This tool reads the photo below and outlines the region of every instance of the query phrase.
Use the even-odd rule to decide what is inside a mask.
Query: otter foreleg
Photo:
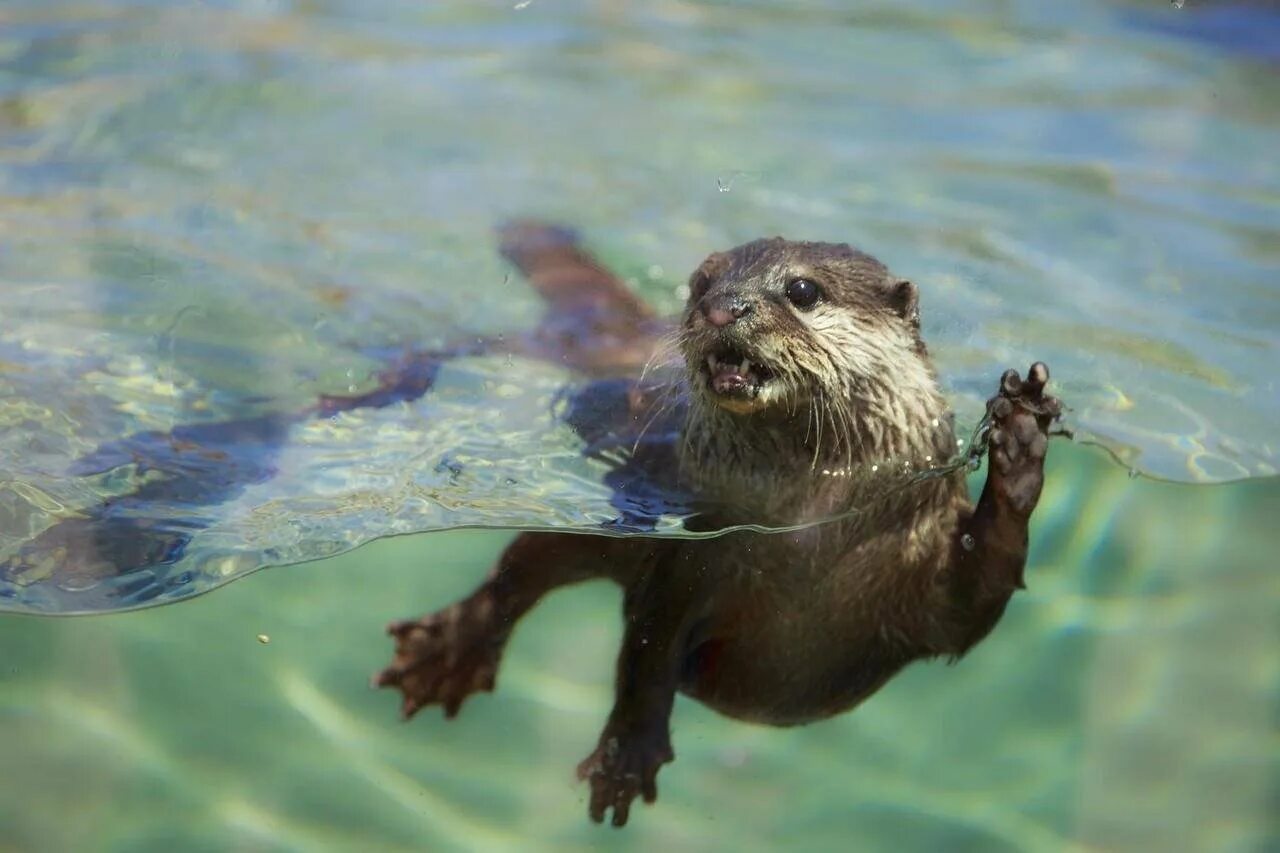
[[[965,627],[954,652],[961,655],[988,633],[1001,616],[1012,593],[1023,586],[1023,573],[1028,547],[1028,523],[1040,497],[1049,428],[1062,411],[1059,400],[1043,392],[1049,378],[1048,368],[1041,362],[1034,363],[1023,380],[1014,369],[1003,374],[999,391],[987,404],[990,423],[987,439],[989,456],[987,480],[979,500],[971,515],[958,526],[952,552],[950,576],[956,604],[963,610]]]
[[[447,608],[421,618],[392,623],[387,630],[396,640],[393,662],[374,677],[374,686],[396,688],[403,694],[402,715],[407,719],[427,705],[441,704],[446,717],[452,718],[471,693],[493,690],[501,654],[516,623],[548,592],[556,588],[596,577],[613,577],[625,581],[648,552],[639,540],[557,533],[525,532],[507,547],[490,576],[470,595]]]

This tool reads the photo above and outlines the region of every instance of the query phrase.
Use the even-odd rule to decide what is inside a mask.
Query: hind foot
[[[493,690],[499,661],[509,632],[499,621],[493,595],[488,587],[482,587],[471,596],[439,612],[419,619],[396,622],[388,626],[387,633],[395,638],[396,647],[392,663],[373,678],[374,687],[395,687],[403,696],[401,715],[406,720],[428,705],[442,705],[446,719],[454,717],[465,699],[473,693]]]
[[[1059,399],[1043,393],[1049,378],[1048,366],[1037,361],[1030,368],[1025,379],[1012,369],[1003,374],[998,395],[987,402],[987,409],[991,423],[987,438],[990,461],[988,481],[998,502],[1021,516],[1029,516],[1037,504],[1043,484],[1043,468],[1050,426],[1061,414],[1062,408]]]

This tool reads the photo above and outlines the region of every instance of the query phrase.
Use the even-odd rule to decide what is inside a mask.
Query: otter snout
[[[699,305],[700,310],[707,323],[716,328],[723,328],[750,314],[755,310],[753,302],[740,294],[734,293],[718,293],[703,298]]]

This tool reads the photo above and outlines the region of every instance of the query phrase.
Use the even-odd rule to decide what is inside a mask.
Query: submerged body
[[[677,446],[638,444],[633,464],[695,496],[705,509],[695,523],[712,530],[742,524],[794,529],[777,532],[738,531],[707,539],[659,539],[525,532],[511,544],[488,579],[470,597],[435,615],[390,626],[397,643],[395,660],[375,680],[403,691],[405,716],[436,703],[451,717],[470,692],[492,689],[502,648],[516,621],[548,590],[584,579],[607,576],[624,587],[627,625],[618,667],[615,704],[595,751],[578,769],[593,787],[589,814],[623,825],[635,796],[654,800],[658,767],[672,759],[668,719],[678,690],[734,718],[779,725],[800,724],[852,708],[914,659],[961,655],[992,629],[1022,578],[1029,516],[1039,496],[1048,426],[1058,413],[1058,402],[1042,393],[1048,370],[1034,364],[1024,380],[1009,370],[989,406],[991,463],[986,487],[976,507],[968,501],[963,470],[911,478],[953,456],[957,442],[920,333],[916,289],[869,256],[843,245],[789,242],[775,237],[712,255],[694,272],[678,337],[685,411]],[[504,250],[551,303],[551,320],[528,348],[606,373],[646,358],[655,344],[647,311],[561,230],[528,223],[506,230]],[[672,391],[654,395],[636,385],[624,417],[642,433]]]

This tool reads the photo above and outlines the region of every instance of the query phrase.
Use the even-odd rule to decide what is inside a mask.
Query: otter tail
[[[637,370],[646,363],[655,348],[661,329],[650,306],[579,246],[577,235],[569,228],[531,220],[516,220],[498,227],[501,251],[548,303],[548,309],[533,337],[537,355],[595,374],[616,374]]]

